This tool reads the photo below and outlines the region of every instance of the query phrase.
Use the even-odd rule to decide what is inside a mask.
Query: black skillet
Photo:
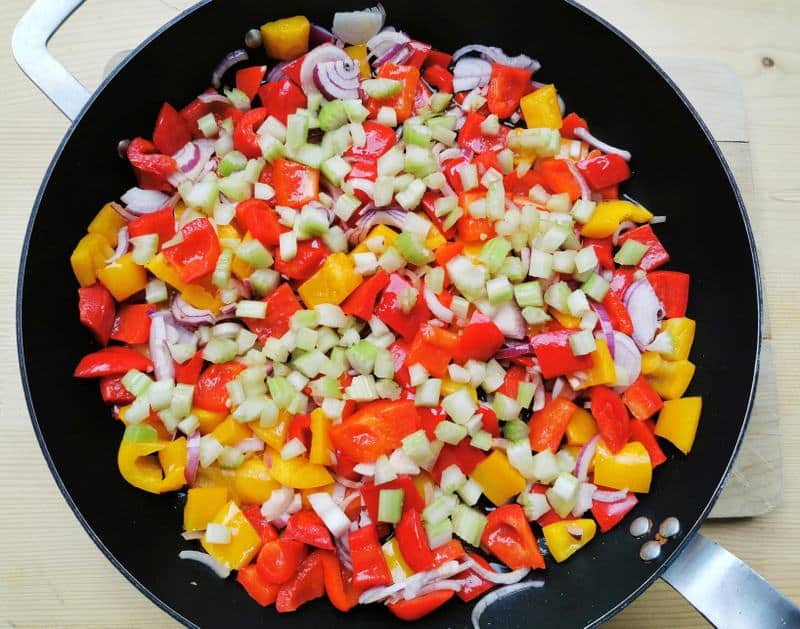
[[[688,394],[704,396],[703,417],[691,457],[669,452],[671,460],[656,471],[651,493],[643,496],[635,512],[657,522],[674,515],[683,523],[681,536],[665,545],[660,559],[646,564],[638,558],[642,541],[631,537],[625,524],[598,538],[562,566],[550,561],[543,588],[529,589],[496,604],[483,616],[484,627],[575,627],[595,625],[612,617],[662,575],[719,625],[752,627],[799,623],[797,609],[731,555],[696,533],[718,496],[740,444],[752,405],[761,336],[762,298],[754,243],[742,201],[726,163],[701,120],[672,82],[637,46],[608,24],[571,1],[543,0],[506,4],[478,1],[416,3],[385,0],[389,23],[446,51],[471,43],[497,44],[513,55],[523,51],[543,62],[537,80],[555,81],[569,109],[588,118],[596,135],[632,151],[636,173],[625,191],[668,221],[657,230],[672,258],[671,267],[692,273],[692,291],[688,315],[699,322],[692,358],[699,368]],[[46,52],[45,43],[82,0],[38,0],[17,27],[12,45],[21,67],[74,122],[56,153],[37,196],[22,253],[17,302],[19,356],[26,397],[40,444],[57,484],[86,531],[120,571],[156,604],[186,625],[290,626],[401,625],[379,605],[339,614],[324,599],[309,604],[296,614],[278,617],[273,609],[260,609],[233,580],[219,581],[199,564],[177,560],[178,551],[191,545],[181,539],[181,497],[150,495],[130,487],[116,471],[116,452],[122,432],[99,397],[96,382],[73,379],[72,368],[94,346],[76,317],[76,286],[68,262],[69,254],[96,210],[134,184],[130,167],[116,156],[119,139],[149,134],[161,103],[185,104],[208,85],[211,71],[226,52],[242,46],[244,32],[271,19],[300,13],[319,23],[329,25],[334,11],[361,8],[358,3],[309,0],[274,6],[255,0],[204,1],[166,25],[129,56],[92,96]],[[431,627],[468,627],[471,607],[453,601],[418,624]]]

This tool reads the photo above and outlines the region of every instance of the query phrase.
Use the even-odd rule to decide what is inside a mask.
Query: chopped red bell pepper
[[[250,199],[237,204],[236,211],[237,222],[248,231],[256,239],[266,247],[278,246],[280,235],[289,229],[280,224],[276,213],[265,201],[258,199]]]
[[[443,217],[436,216],[435,211],[435,202],[442,197],[441,193],[434,191],[428,191],[423,197],[421,205],[428,217],[442,235],[447,239],[452,239],[455,232],[455,227],[451,227],[448,229],[444,229],[444,221]]]
[[[283,538],[304,543],[311,546],[325,550],[333,550],[334,547],[330,532],[318,514],[310,510],[301,510],[291,515],[283,534]]]
[[[640,375],[638,379],[622,394],[622,399],[634,418],[641,420],[648,419],[663,408],[663,401],[647,379]]]
[[[484,579],[471,569],[468,569],[458,575],[458,580],[462,582],[462,587],[457,594],[462,601],[469,602],[473,600],[496,585],[495,583]],[[467,553],[468,556],[486,570],[494,573],[494,571],[486,560],[482,557],[474,553]]]
[[[282,78],[277,81],[265,84],[258,91],[262,106],[267,110],[267,116],[273,116],[285,125],[289,114],[294,114],[296,110],[307,106],[307,99],[303,91],[293,82],[287,78]]]
[[[121,308],[114,322],[111,338],[115,340],[130,344],[140,344],[147,343],[149,339],[151,322],[150,315],[155,309],[151,304],[127,304]]]
[[[243,514],[259,535],[263,544],[276,540],[279,536],[277,532],[266,517],[262,514],[260,505],[253,505],[243,509]]]
[[[353,582],[356,587],[362,589],[389,584],[393,581],[381,548],[375,524],[369,524],[349,533],[349,544],[353,574]]]
[[[407,400],[373,402],[364,406],[358,411],[342,422],[331,427],[330,436],[333,445],[352,459],[364,463],[372,463],[381,455],[388,454],[400,446],[403,438],[419,429],[419,417],[413,401]]]
[[[80,323],[90,330],[97,341],[102,345],[106,345],[112,333],[116,309],[114,299],[106,287],[98,282],[91,286],[78,288]]]
[[[488,87],[487,102],[489,111],[502,119],[508,118],[518,109],[521,98],[533,91],[533,86],[531,81],[532,71],[500,64],[494,62]]]
[[[273,165],[273,176],[276,199],[278,205],[300,208],[311,201],[318,199],[319,189],[319,171],[299,163],[284,159],[278,159]]]
[[[647,274],[647,279],[664,307],[666,318],[685,317],[688,301],[690,278],[689,274],[673,271],[658,271]]]
[[[237,72],[235,78],[236,88],[246,94],[251,102],[258,93],[267,70],[267,66],[263,65],[241,69]]]
[[[642,444],[646,449],[650,458],[653,469],[666,461],[666,456],[660,446],[655,436],[655,428],[652,420],[631,420],[630,425],[630,437],[631,441],[636,441]]]
[[[358,179],[366,179],[374,182],[377,178],[377,160],[372,160],[368,161],[359,159],[354,159],[351,170],[347,176],[347,181]],[[371,201],[365,192],[357,188],[354,191],[357,198],[363,203]]]
[[[569,337],[578,331],[563,329],[535,334],[531,339],[531,347],[539,362],[544,377],[549,379],[558,376],[586,370],[592,367],[593,361],[590,355],[580,356],[575,356],[570,348]]]
[[[397,602],[388,604],[389,611],[397,617],[406,621],[412,621],[417,620],[431,613],[446,603],[454,596],[455,592],[451,590],[438,590],[410,599],[401,599]]]
[[[538,452],[549,449],[553,452],[557,451],[562,440],[567,426],[578,407],[567,399],[559,397],[546,402],[543,408],[533,414],[529,423],[529,439],[533,450]]]
[[[362,146],[352,146],[345,153],[345,158],[351,158],[355,161],[360,162],[374,162],[397,143],[397,137],[394,131],[390,127],[368,120],[363,123],[366,139]]]
[[[633,332],[633,323],[622,299],[613,292],[609,290],[603,300],[602,304],[608,314],[612,327],[616,330],[622,333],[630,336]]]
[[[517,398],[519,386],[519,382],[527,382],[527,372],[522,366],[514,365],[508,369],[502,385],[495,391],[513,399]]]
[[[437,248],[434,253],[436,262],[439,266],[444,267],[448,261],[460,254],[464,248],[464,244],[461,242],[448,242]]]
[[[399,296],[404,291],[413,289],[411,284],[397,274],[391,274],[388,286],[384,290],[376,308],[376,316],[398,334],[407,338],[413,338],[423,323],[427,322],[431,315],[424,299],[417,299],[416,303],[409,313],[404,313],[399,303]]]
[[[611,452],[615,454],[627,443],[630,433],[630,424],[628,412],[621,398],[614,393],[610,388],[602,385],[596,385],[591,390],[590,398],[591,402],[591,412],[597,423],[599,433]]]
[[[498,156],[500,151],[496,150],[490,150],[475,156],[472,161],[477,167],[479,177],[481,177],[491,168],[499,172],[502,170]]]
[[[197,351],[192,358],[182,364],[175,362],[175,382],[182,384],[195,385],[199,378],[204,362],[202,351]]]
[[[170,240],[175,234],[175,216],[172,208],[168,207],[151,213],[145,214],[132,220],[128,224],[128,232],[131,237],[136,237],[151,234],[156,234],[159,238],[159,244],[162,244]]]
[[[179,112],[194,138],[202,138],[204,136],[198,125],[199,119],[212,112],[218,124],[226,119],[230,118],[235,125],[243,116],[243,112],[231,104],[224,102],[214,102],[206,103],[197,98]],[[214,95],[219,94],[215,89],[210,89],[205,93]]]
[[[649,224],[645,224],[622,234],[619,239],[620,246],[630,239],[645,244],[648,248],[638,265],[643,270],[650,271],[659,267],[667,263],[670,258],[667,252]]]
[[[401,520],[395,527],[395,533],[402,555],[410,567],[416,572],[428,571],[434,567],[434,559],[428,541],[427,535],[423,526],[419,511],[414,508],[405,509]]]
[[[500,434],[499,422],[496,414],[493,409],[481,403],[478,408],[478,412],[482,417],[482,429],[492,435],[492,437],[499,438]]]
[[[636,269],[629,267],[627,268],[618,268],[613,271],[609,290],[622,300],[627,289],[633,282]]]
[[[624,518],[635,506],[638,502],[637,498],[634,494],[629,492],[625,498],[619,501],[612,503],[602,502],[593,500],[591,510],[593,516],[601,530],[604,533],[608,532],[621,522]]]
[[[160,153],[154,144],[142,138],[136,138],[131,141],[127,151],[127,156],[129,161],[134,168],[157,177],[164,179],[177,170],[177,164],[171,156]]]
[[[428,373],[437,378],[445,377],[449,363],[453,356],[453,352],[459,340],[454,333],[426,324],[422,326],[412,342],[406,363],[407,365],[420,364],[424,366]],[[446,341],[441,341],[442,337],[446,337]],[[442,346],[445,342],[450,346]]]
[[[605,238],[583,238],[583,247],[593,246],[599,263],[602,267],[613,271],[615,267],[615,264],[613,260],[613,252],[612,239],[610,236]]]
[[[548,159],[538,164],[537,169],[541,173],[545,187],[553,194],[568,193],[571,201],[573,202],[581,197],[581,190],[580,185],[573,175],[565,161],[556,159]]]
[[[251,159],[262,157],[263,153],[259,143],[259,138],[257,131],[266,119],[268,114],[267,109],[263,107],[252,109],[244,114],[235,126],[233,137],[235,149]]]
[[[424,64],[425,67],[436,66],[440,66],[446,68],[448,68],[452,62],[452,55],[435,49],[432,49],[428,54]]]
[[[488,218],[476,218],[469,215],[465,215],[457,221],[457,228],[458,238],[462,241],[468,243],[486,242],[495,236],[495,230],[494,225]]]
[[[378,522],[379,495],[381,490],[401,489],[404,493],[403,512],[409,509],[415,509],[421,512],[425,506],[425,502],[423,498],[419,493],[410,476],[403,475],[394,480],[379,485],[371,484],[364,485],[361,489],[361,494],[363,503],[373,522]]]
[[[444,93],[453,94],[453,83],[454,77],[446,68],[440,65],[428,65],[423,72],[423,77],[431,86]]]
[[[325,590],[329,600],[336,609],[342,612],[347,612],[358,604],[359,592],[353,584],[353,574],[342,566],[336,554],[331,552],[318,551],[322,559]]]
[[[361,284],[355,290],[345,301],[342,305],[342,309],[346,314],[356,316],[367,321],[373,316],[375,309],[375,303],[379,294],[389,284],[389,276],[385,271],[380,270]]]
[[[316,551],[305,558],[299,566],[296,573],[292,579],[281,586],[276,601],[276,610],[280,613],[296,611],[302,605],[312,600],[322,597],[325,593],[323,562],[320,552]]]
[[[571,113],[564,117],[560,132],[562,136],[573,140],[578,139],[575,134],[575,130],[578,128],[582,128],[588,130],[588,124],[585,119],[582,118],[575,113]]]
[[[296,86],[301,86],[301,73],[302,65],[308,53],[306,53],[283,66],[281,70],[282,74],[293,82]]]
[[[154,174],[143,171],[135,167],[133,167],[134,174],[136,178],[138,187],[147,190],[155,190],[167,193],[173,193],[175,189],[169,182],[166,177],[162,177]]]
[[[603,154],[603,155],[592,157],[578,162],[576,166],[582,174],[589,185],[594,190],[601,190],[618,184],[630,178],[631,172],[627,162],[621,156],[614,154]]]
[[[258,571],[262,578],[268,582],[278,584],[286,583],[296,574],[301,563],[307,554],[307,548],[303,543],[281,537],[263,545],[257,557],[257,563]]]
[[[145,372],[153,371],[153,363],[146,357],[132,348],[113,346],[91,353],[83,357],[77,366],[73,375],[80,378],[96,378],[108,376],[122,376],[132,369],[136,369]]]
[[[443,471],[452,465],[457,465],[465,475],[471,474],[475,467],[487,457],[487,453],[471,445],[468,439],[464,439],[456,445],[445,444],[441,451],[431,472],[431,475],[438,484],[441,480],[441,475]]]
[[[514,171],[504,177],[504,186],[506,193],[515,196],[520,196],[527,197],[531,189],[537,185],[543,185],[544,180],[540,172],[534,170],[530,170],[521,177]]]
[[[398,65],[386,63],[379,68],[376,77],[397,80],[403,83],[400,92],[395,96],[385,99],[367,98],[366,106],[374,118],[382,107],[390,107],[395,110],[398,123],[404,122],[413,113],[414,102],[421,73],[417,67],[406,65]]]
[[[212,364],[208,366],[198,379],[194,393],[193,404],[199,408],[216,412],[224,412],[229,410],[227,403],[229,398],[229,394],[226,385],[233,380],[246,368],[243,364],[235,362],[230,362],[222,364]]]
[[[496,324],[483,314],[476,310],[473,314],[468,325],[464,329],[454,352],[454,360],[461,365],[471,359],[482,361],[489,360],[505,342],[505,337]]]
[[[256,564],[251,564],[240,569],[237,574],[236,579],[256,602],[263,607],[267,607],[275,602],[281,586],[277,584],[269,583],[260,576]]]
[[[414,111],[418,111],[429,107],[431,98],[433,93],[424,81],[419,81],[417,85],[414,101],[413,108]]]
[[[438,567],[447,562],[462,559],[466,554],[465,550],[459,539],[453,539],[440,546],[433,549],[434,565]]]
[[[220,253],[220,246],[218,237],[214,228],[208,218],[199,218],[191,221],[181,229],[183,241],[163,250],[163,254],[168,261],[178,268],[181,280],[187,283],[191,283],[213,271]]]
[[[403,63],[408,66],[412,66],[418,68],[422,68],[428,56],[432,49],[432,45],[413,40],[412,40],[405,45],[410,54],[408,58]]]
[[[128,391],[122,384],[120,376],[109,376],[101,379],[100,384],[101,394],[105,403],[110,404],[124,405],[134,401],[135,396]]]
[[[188,143],[192,138],[192,134],[185,121],[177,111],[168,103],[164,103],[159,113],[153,135],[153,141],[159,152],[168,155],[172,155],[176,153]]]
[[[311,418],[310,414],[298,414],[293,417],[289,424],[286,436],[286,442],[296,438],[301,441],[308,451],[310,447],[311,437],[310,419]]]
[[[537,569],[545,569],[545,562],[522,508],[519,504],[507,504],[499,507],[487,515],[487,524],[482,535],[481,544],[482,548],[494,555],[513,570],[525,567]]]
[[[302,308],[297,298],[288,283],[284,283],[262,300],[267,303],[267,310],[266,317],[262,319],[242,318],[249,329],[257,334],[260,342],[264,343],[270,337],[282,337],[290,328],[291,315]]]
[[[418,410],[420,418],[420,425],[423,430],[425,430],[428,439],[432,441],[436,439],[435,432],[436,426],[442,421],[444,421],[448,418],[446,412],[440,407],[427,408],[421,406]],[[413,388],[408,387],[408,389],[413,395]]]
[[[304,281],[316,273],[331,252],[319,237],[308,240],[298,241],[295,257],[288,261],[283,260],[280,254],[280,250],[276,250],[274,268],[280,273],[290,278],[300,281]]]
[[[463,185],[459,172],[463,166],[470,163],[465,157],[461,156],[453,159],[445,160],[442,164],[442,170],[450,187],[458,194],[460,194],[464,192]]]
[[[477,155],[496,148],[503,148],[509,131],[507,127],[501,125],[498,135],[485,135],[481,130],[481,123],[487,118],[476,112],[470,112],[467,116],[466,120],[459,133],[458,138],[458,143],[462,148],[472,150]]]

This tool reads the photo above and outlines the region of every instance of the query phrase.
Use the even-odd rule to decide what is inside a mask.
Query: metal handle
[[[672,562],[662,577],[712,624],[723,629],[773,629],[781,627],[800,627],[800,609],[742,561],[714,542],[697,533],[682,554]]]
[[[19,66],[31,80],[70,120],[75,120],[92,93],[78,81],[48,50],[47,43],[60,27],[85,0],[36,0],[19,21],[12,36],[12,52]]]

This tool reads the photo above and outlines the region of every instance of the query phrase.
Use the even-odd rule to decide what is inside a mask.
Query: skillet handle
[[[19,66],[31,80],[70,120],[74,120],[88,100],[91,94],[48,50],[47,43],[60,27],[85,0],[36,0],[16,25],[12,38],[12,52]]]
[[[662,575],[663,579],[679,593],[713,625],[726,629],[773,629],[777,627],[800,627],[800,609],[742,561],[714,542],[697,533],[682,553],[676,558]]]

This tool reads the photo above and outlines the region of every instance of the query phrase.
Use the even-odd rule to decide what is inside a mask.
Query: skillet
[[[692,273],[692,288],[688,316],[699,321],[692,359],[699,366],[688,395],[703,395],[704,411],[693,453],[687,457],[669,449],[670,461],[655,472],[651,494],[643,495],[635,512],[658,522],[671,515],[682,523],[681,536],[665,545],[660,559],[646,564],[638,556],[641,540],[634,540],[625,524],[598,538],[565,564],[552,564],[543,575],[545,587],[525,590],[494,604],[483,616],[483,626],[524,627],[535,621],[540,627],[592,627],[612,617],[662,575],[719,626],[775,627],[782,623],[800,626],[800,612],[739,560],[696,533],[721,491],[744,434],[753,401],[762,329],[762,293],[753,238],[741,197],[719,150],[691,105],[658,66],[618,30],[570,0],[517,1],[500,12],[489,2],[421,3],[385,0],[389,23],[446,51],[474,42],[500,46],[512,55],[522,51],[543,62],[536,80],[556,82],[568,108],[589,119],[597,135],[633,152],[635,173],[625,192],[668,220],[658,233],[672,257],[671,267]],[[116,156],[119,139],[148,134],[162,101],[184,105],[208,85],[211,70],[228,51],[238,48],[247,29],[289,14],[305,14],[313,22],[329,24],[334,11],[362,8],[352,1],[301,0],[289,8],[252,0],[204,0],[163,27],[128,56],[92,95],[46,51],[46,41],[83,0],[36,0],[15,31],[12,48],[21,67],[73,122],[48,169],[34,205],[22,253],[17,292],[18,351],[25,394],[36,433],[53,476],[79,521],[107,557],[136,587],[178,621],[190,626],[261,625],[398,626],[402,623],[375,605],[340,614],[323,600],[313,601],[296,614],[278,617],[273,608],[260,609],[233,580],[219,581],[200,565],[177,560],[178,551],[191,546],[180,538],[182,510],[181,495],[153,496],[130,487],[116,471],[116,454],[121,432],[97,394],[96,383],[72,378],[73,365],[94,347],[75,314],[78,291],[66,260],[96,209],[135,183],[129,166]],[[417,623],[424,627],[469,627],[470,606],[451,603]]]

